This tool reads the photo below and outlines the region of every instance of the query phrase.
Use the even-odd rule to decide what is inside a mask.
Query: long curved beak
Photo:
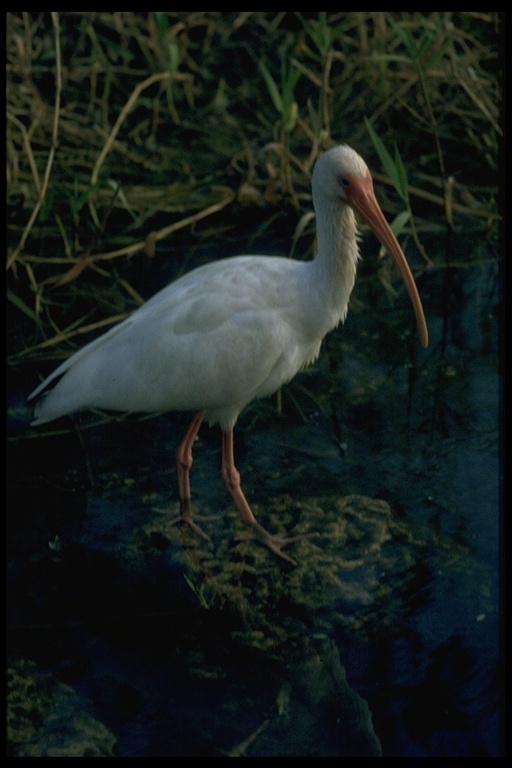
[[[416,318],[421,343],[423,347],[428,347],[428,330],[420,297],[414,279],[402,250],[385,217],[378,203],[374,193],[372,180],[370,175],[366,181],[358,182],[357,187],[353,187],[348,201],[351,206],[370,227],[382,244],[388,251],[394,260],[404,281],[412,303]]]

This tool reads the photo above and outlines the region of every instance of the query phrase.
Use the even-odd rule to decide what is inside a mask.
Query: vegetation
[[[416,274],[450,264],[449,236],[462,230],[495,244],[500,222],[497,207],[501,93],[499,46],[501,18],[496,12],[349,13],[251,12],[53,12],[11,12],[7,16],[7,248],[8,352],[12,368],[35,384],[43,359],[54,361],[122,317],[169,280],[200,262],[239,252],[269,251],[265,240],[298,258],[310,258],[314,249],[309,176],[317,154],[334,143],[345,142],[357,148],[371,164],[385,211],[416,254],[413,264]],[[377,276],[392,291],[384,266]]]

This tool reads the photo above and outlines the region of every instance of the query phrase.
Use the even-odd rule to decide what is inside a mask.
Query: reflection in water
[[[281,718],[274,722],[276,737],[282,745],[284,754],[307,754],[327,756],[382,756],[380,741],[374,731],[371,713],[367,702],[348,684],[346,671],[341,663],[338,649],[325,639],[317,638],[317,643],[323,645],[318,652],[314,652],[289,668],[290,681],[285,688],[287,701],[283,706]]]

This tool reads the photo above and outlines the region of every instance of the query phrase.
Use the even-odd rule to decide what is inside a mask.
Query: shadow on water
[[[155,510],[173,503],[176,495],[173,455],[186,424],[184,415],[110,421],[88,430],[92,417],[79,417],[60,434],[10,442],[8,503],[9,739],[11,755],[218,756],[496,756],[499,752],[499,380],[497,357],[497,271],[490,261],[451,274],[449,313],[434,298],[442,295],[442,271],[425,276],[421,291],[429,317],[432,346],[424,353],[387,321],[391,314],[409,327],[409,309],[375,308],[383,324],[370,312],[350,312],[345,328],[330,336],[318,364],[283,391],[283,413],[279,417],[271,400],[248,409],[239,420],[235,449],[246,492],[261,523],[274,530],[319,531],[320,537],[293,545],[297,568],[276,560],[247,534],[233,510],[220,479],[219,432],[201,430],[192,475],[194,500],[202,512],[218,516],[205,524],[212,540],[199,540]]]

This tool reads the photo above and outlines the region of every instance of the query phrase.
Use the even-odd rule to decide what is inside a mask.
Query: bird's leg
[[[205,411],[198,411],[191,422],[187,431],[176,453],[176,459],[178,483],[178,488],[180,503],[180,508],[182,517],[191,516],[191,500],[190,477],[189,473],[193,463],[192,447],[197,436],[200,427],[205,415]]]
[[[222,477],[238,509],[245,524],[252,528],[263,542],[273,553],[296,566],[297,562],[282,551],[283,546],[299,539],[317,536],[316,533],[288,537],[277,534],[271,534],[257,522],[241,487],[240,475],[234,463],[233,440],[233,430],[229,430],[222,433]]]
[[[182,522],[186,524],[193,530],[205,539],[211,538],[194,522],[191,507],[190,470],[193,463],[192,447],[200,427],[205,415],[205,411],[198,411],[193,418],[185,435],[176,452],[176,459],[178,483],[178,490],[180,502],[180,515],[171,521],[171,524]]]

